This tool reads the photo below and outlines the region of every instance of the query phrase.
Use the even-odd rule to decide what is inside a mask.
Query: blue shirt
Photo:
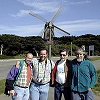
[[[94,66],[89,60],[85,60],[79,63],[79,61],[78,63],[76,59],[75,58],[72,62],[72,91],[83,92],[87,91],[89,88],[93,88],[95,86],[97,79],[96,70]]]
[[[18,74],[19,70],[19,68],[18,68],[14,65],[11,69],[7,76],[7,79],[11,80],[15,80]]]

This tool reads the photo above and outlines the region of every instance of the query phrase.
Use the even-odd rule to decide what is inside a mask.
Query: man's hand
[[[93,89],[90,88],[87,90],[91,91]]]
[[[13,90],[10,90],[9,93],[11,96],[15,96],[16,94],[17,93]]]
[[[20,65],[20,61],[16,61],[16,66],[18,69]]]

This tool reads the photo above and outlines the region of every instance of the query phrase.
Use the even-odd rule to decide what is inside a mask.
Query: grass
[[[19,54],[21,55],[12,56],[0,55],[0,59],[2,60],[3,59],[23,59],[25,56],[25,54]],[[89,58],[91,61],[100,60],[100,56],[94,57],[96,56],[92,57],[89,57]],[[69,58],[70,60],[70,57]],[[71,59],[72,59],[72,58],[71,57]]]
[[[100,60],[100,56],[98,57],[89,58],[91,61]]]
[[[5,79],[1,80],[0,81],[0,94],[4,93],[5,85]]]
[[[0,55],[0,59],[21,59],[25,57],[25,55],[22,55],[12,56]]]
[[[13,59],[15,58],[11,56],[1,55],[0,55],[0,59]]]
[[[98,77],[98,81],[94,89],[93,90],[95,94],[100,96],[100,70],[98,70],[97,73]]]

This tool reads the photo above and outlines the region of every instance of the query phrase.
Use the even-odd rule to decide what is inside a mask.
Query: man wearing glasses
[[[54,100],[61,100],[62,94],[64,95],[65,100],[71,100],[71,87],[70,89],[71,81],[71,70],[70,61],[68,59],[68,51],[66,50],[61,50],[60,53],[60,58],[56,63],[54,68],[52,72],[52,84],[56,84],[53,86],[55,86],[54,91]]]

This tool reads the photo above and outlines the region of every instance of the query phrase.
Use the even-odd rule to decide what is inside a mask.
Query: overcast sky
[[[71,34],[71,36],[77,36],[81,35],[88,34],[100,35],[100,0],[0,0],[0,34],[12,34],[20,36],[36,36],[40,35],[44,27],[45,22],[42,21],[44,20],[39,20],[39,19],[30,15],[29,16],[29,12],[37,14],[45,19],[47,20],[45,21],[51,21],[53,17],[54,17],[53,23],[57,26],[63,29]],[[62,32],[55,30],[55,36],[62,36],[67,35]],[[57,11],[61,6],[61,5],[63,6],[59,14],[58,13],[56,17],[53,16],[55,15]]]

